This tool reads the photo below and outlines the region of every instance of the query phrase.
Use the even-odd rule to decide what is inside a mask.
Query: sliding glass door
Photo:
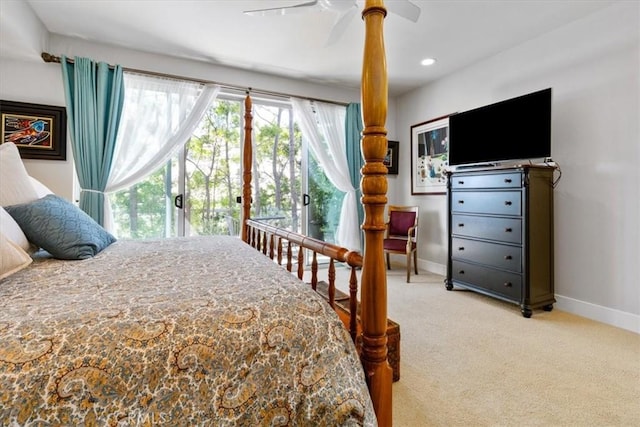
[[[243,97],[221,94],[205,114],[200,125],[181,151],[162,168],[137,185],[111,196],[117,235],[122,238],[139,238],[221,234],[238,235],[241,207],[237,199],[241,195],[242,169],[243,114]],[[294,231],[309,234],[317,238],[333,241],[342,195],[329,181],[319,165],[308,152],[299,129],[294,122],[290,104],[281,100],[261,99],[253,97],[253,200],[251,216]]]

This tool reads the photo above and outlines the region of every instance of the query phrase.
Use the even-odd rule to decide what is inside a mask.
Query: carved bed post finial
[[[246,222],[250,217],[251,202],[252,196],[251,184],[252,178],[252,103],[249,91],[247,93],[244,104],[244,133],[243,156],[243,185],[242,196],[241,237],[244,242],[249,242],[248,228]]]
[[[362,151],[365,162],[362,171],[361,187],[365,216],[363,227],[365,239],[361,289],[361,317],[363,334],[362,360],[379,426],[390,426],[392,422],[392,369],[387,360],[387,287],[385,265],[383,254],[383,240],[385,228],[384,213],[387,200],[387,169],[383,162],[387,149],[386,122],[388,99],[388,84],[383,32],[383,22],[386,15],[386,10],[382,0],[367,0],[362,14],[365,24],[365,40],[362,77],[362,111],[364,125],[362,143]]]

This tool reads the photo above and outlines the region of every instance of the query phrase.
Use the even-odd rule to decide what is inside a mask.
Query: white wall
[[[446,196],[411,196],[410,171],[410,126],[440,116],[481,106],[548,87],[553,87],[552,116],[552,157],[562,168],[562,177],[555,191],[555,283],[557,307],[632,330],[640,332],[640,237],[638,224],[640,220],[640,127],[640,4],[636,2],[621,2],[578,21],[462,70],[397,100],[397,127],[401,144],[401,164],[408,166],[401,169],[398,179],[390,180],[389,200],[397,203],[418,204],[422,207],[419,255],[421,266],[440,272],[445,272],[447,252],[447,227]]]
[[[64,94],[60,78],[60,71],[45,64],[39,59],[41,51],[48,47],[48,33],[43,25],[26,2],[18,1],[2,2],[2,10],[0,34],[0,99],[7,100],[59,106],[64,106]],[[48,185],[55,192],[68,199],[72,199],[72,189],[73,171],[69,153],[67,161],[33,160],[26,159],[24,162],[30,174]],[[10,55],[14,60],[7,60],[5,55]]]
[[[41,61],[23,60],[2,60],[0,62],[0,99],[14,101],[59,106],[65,106],[64,91],[62,84],[60,66],[56,67]],[[72,157],[69,143],[67,142],[67,161],[51,160],[39,160],[25,159],[24,164],[30,174],[45,184],[55,193],[69,200],[73,200],[73,186],[74,174]]]

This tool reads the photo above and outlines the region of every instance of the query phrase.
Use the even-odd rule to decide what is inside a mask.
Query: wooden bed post
[[[248,90],[244,104],[244,131],[243,158],[243,181],[242,200],[241,231],[241,239],[249,244],[249,235],[246,220],[250,218],[250,213],[252,198],[251,190],[252,172],[252,102]]]
[[[361,187],[365,214],[363,228],[365,237],[361,287],[361,314],[363,343],[362,350],[362,360],[379,426],[392,426],[392,369],[387,360],[387,286],[385,264],[383,254],[383,238],[385,229],[384,214],[387,198],[387,167],[382,163],[387,151],[386,120],[388,101],[388,84],[383,32],[383,22],[387,12],[382,0],[367,0],[362,14],[365,24],[365,40],[362,77],[362,112],[364,124],[362,143],[362,151],[365,162],[362,171]]]

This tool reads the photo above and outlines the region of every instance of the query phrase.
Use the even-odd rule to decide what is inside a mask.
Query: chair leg
[[[411,263],[411,253],[408,253],[407,256],[407,283],[411,282],[410,281]]]
[[[414,264],[415,274],[418,275],[417,258],[417,251],[415,251],[413,252],[414,258]]]
[[[386,254],[386,259],[387,269],[390,270],[391,270],[390,265],[390,255],[388,251]]]

